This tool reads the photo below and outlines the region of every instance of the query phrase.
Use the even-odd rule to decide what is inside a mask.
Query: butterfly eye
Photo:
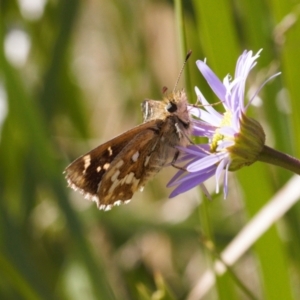
[[[176,110],[177,112],[177,105],[175,103],[171,102],[170,101],[166,108],[167,111],[171,113],[175,112]]]

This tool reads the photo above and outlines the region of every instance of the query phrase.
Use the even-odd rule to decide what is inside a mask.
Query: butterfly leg
[[[175,164],[179,156],[180,152],[178,149],[177,149],[172,160],[171,165],[175,168],[183,171],[187,171],[186,168],[185,168],[178,166]]]

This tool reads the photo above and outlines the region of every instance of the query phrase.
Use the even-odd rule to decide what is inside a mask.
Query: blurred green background
[[[255,299],[300,299],[300,204],[296,204],[258,239],[252,247],[222,276],[216,275],[216,281],[205,295],[201,296],[194,289],[206,270],[212,268],[216,255],[206,247],[212,242],[220,253],[289,179],[292,174],[282,169],[259,163],[230,175],[229,198],[224,202],[222,193],[214,196],[215,180],[208,180],[207,187],[213,194],[213,201],[206,200],[197,188],[173,199],[168,199],[169,190],[164,186],[175,172],[172,168],[164,170],[140,192],[136,194],[130,204],[117,207],[108,212],[98,211],[95,205],[68,188],[62,172],[73,159],[114,136],[142,122],[140,104],[144,98],[161,99],[163,85],[173,89],[187,49],[194,51],[185,69],[186,77],[179,82],[179,88],[186,88],[191,103],[197,101],[192,89],[196,84],[211,102],[217,101],[195,66],[195,61],[206,57],[209,65],[221,78],[234,72],[236,60],[244,49],[256,51],[264,49],[248,81],[250,97],[267,77],[279,71],[281,75],[264,87],[248,113],[261,122],[266,132],[268,145],[300,158],[300,44],[299,1],[287,0],[202,1],[100,0],[47,0],[0,0],[0,7],[0,208],[0,299],[240,299],[250,299],[251,295],[239,287],[242,282]],[[282,202],[289,195],[282,193]]]

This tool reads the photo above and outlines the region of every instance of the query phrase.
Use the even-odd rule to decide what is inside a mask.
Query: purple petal
[[[188,151],[191,152],[191,153],[183,157],[188,157],[190,161],[191,157],[193,159],[183,166],[183,169],[187,167],[187,165],[191,163],[199,160],[199,154],[201,157],[201,153],[199,151],[199,147],[197,146],[189,146],[189,148],[186,148],[185,151],[188,152]],[[187,177],[190,175],[190,174],[183,170],[179,170],[168,183],[166,187],[170,187],[176,185],[181,182]],[[185,176],[180,179],[179,178],[184,174],[186,174],[186,176]],[[198,149],[194,151],[190,148],[195,148]],[[181,158],[178,160],[180,163]],[[194,152],[195,154],[196,152],[196,158],[195,156]],[[188,180],[188,179],[189,178],[185,179]],[[206,153],[205,155],[207,155]]]
[[[180,149],[185,152],[185,153],[190,154],[193,156],[192,158],[200,159],[209,155],[209,153],[205,152],[208,150],[204,149],[207,148],[207,144],[203,144],[204,148],[202,150],[201,144],[197,145],[190,145],[185,148],[181,147],[178,147],[178,149]]]
[[[215,177],[216,180],[216,193],[220,192],[219,191],[219,180],[224,168],[225,164],[226,164],[226,160],[225,159],[221,161],[218,166],[216,170],[216,174],[215,172],[216,176],[215,175],[216,179]]]
[[[201,110],[201,118],[203,121],[208,123],[212,125],[212,126],[219,127],[222,119],[220,118],[216,118],[215,116],[204,110]]]
[[[205,137],[209,137],[213,136],[213,133],[205,131],[203,128],[197,127],[198,128],[193,127],[192,135],[194,136]]]
[[[193,120],[193,135],[198,136],[212,137],[215,133],[216,127],[199,120]]]
[[[259,56],[262,49],[261,49],[253,56],[252,57],[253,52],[251,51],[244,51],[242,55],[239,58],[236,67],[235,77],[241,77],[239,76],[246,78],[251,70],[256,64],[256,61]]]
[[[170,198],[174,197],[198,185],[206,180],[212,176],[215,172],[215,168],[208,172],[200,176],[196,173],[193,173],[193,176],[189,177],[187,183],[186,180],[181,183],[178,187],[173,190],[169,197]]]
[[[244,93],[245,83],[245,79],[241,77],[237,78],[235,78],[230,85],[229,89],[228,90],[229,92],[227,102],[229,107],[232,112],[236,111],[236,110],[244,107]]]
[[[203,158],[195,162],[188,165],[187,170],[189,172],[197,172],[203,169],[205,169],[213,165],[215,165],[219,162],[226,156],[229,154],[225,153],[221,153],[219,154],[213,154],[209,156]]]
[[[225,102],[226,89],[223,84],[211,69],[202,61],[198,60],[196,63],[200,71],[204,77],[211,88],[217,96],[221,101]]]
[[[214,165],[204,169],[203,169],[197,172],[191,173],[186,173],[184,176],[180,177],[179,177],[177,173],[171,180],[168,184],[167,186],[170,187],[182,184],[183,183],[189,181],[194,178],[196,177],[202,182],[207,179],[202,180],[202,177],[206,178],[206,174],[211,172],[212,170],[216,170],[216,166]],[[173,178],[176,177],[176,180]]]
[[[223,182],[224,186],[223,187],[224,199],[226,199],[228,194],[228,173],[229,165],[231,164],[227,164],[225,171],[224,178],[224,184]]]

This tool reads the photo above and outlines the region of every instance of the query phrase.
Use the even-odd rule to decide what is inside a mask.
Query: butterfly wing
[[[104,208],[108,206],[120,203],[131,199],[133,195],[138,189],[142,189],[148,180],[158,173],[165,164],[173,149],[167,145],[162,141],[162,137],[159,130],[153,130],[153,127],[150,127],[135,136],[131,142],[127,144],[125,148],[118,155],[112,162],[108,170],[103,176],[101,183],[99,185],[98,193],[100,208]],[[164,124],[157,124],[162,122],[157,120],[155,129]]]
[[[147,99],[143,101],[141,105],[143,116],[144,123],[149,121],[152,120],[161,119],[165,119],[167,113],[166,112],[165,108],[166,104],[164,101],[160,101],[148,99]]]
[[[153,120],[136,127],[97,147],[74,161],[65,169],[66,177],[70,187],[83,193],[86,198],[95,200],[98,206],[102,208],[114,204],[117,200],[124,201],[129,200],[137,189],[143,186],[154,166],[149,167],[150,159],[158,143],[159,134],[163,121],[161,120]]]

